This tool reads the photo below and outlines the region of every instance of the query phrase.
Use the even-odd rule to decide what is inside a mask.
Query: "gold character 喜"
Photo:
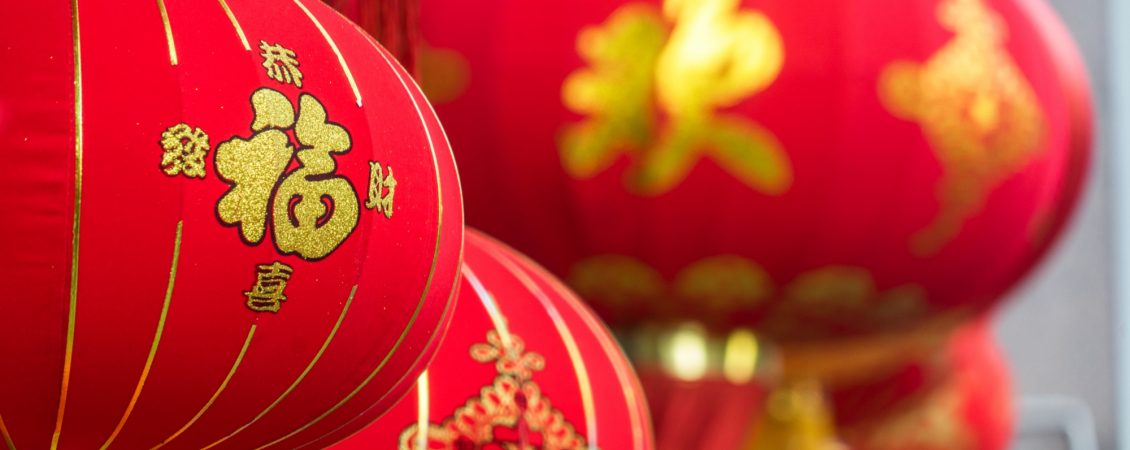
[[[268,265],[257,265],[256,282],[250,291],[243,292],[247,299],[246,307],[256,312],[267,312],[276,313],[280,310],[282,302],[287,300],[285,290],[293,272],[293,268],[283,263],[277,261]]]

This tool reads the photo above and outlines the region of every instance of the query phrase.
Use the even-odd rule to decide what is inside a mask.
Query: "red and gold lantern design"
[[[413,393],[363,431],[332,448],[336,450],[365,449],[437,450],[534,448],[567,450],[600,449],[653,450],[650,420],[638,380],[610,333],[586,307],[556,279],[511,249],[479,233],[468,230],[462,284],[451,328],[433,363],[420,378]],[[373,419],[376,414],[358,417],[359,424]]]
[[[79,2],[15,2],[0,19],[6,69],[0,73],[0,199],[7,208],[0,226],[0,336],[0,433],[7,448],[95,449],[120,448],[295,448],[308,442],[341,439],[362,425],[342,426],[356,415],[386,410],[406,392],[432,356],[448,321],[462,242],[461,198],[452,156],[438,122],[409,76],[371,38],[318,1],[267,2],[250,0]]]
[[[426,0],[421,15],[425,47],[419,58],[422,80],[457,148],[471,223],[511,243],[566,280],[614,326],[632,326],[645,319],[664,321],[698,319],[717,332],[750,325],[772,340],[786,344],[871,335],[971,315],[992,305],[1044,254],[1072,210],[1089,159],[1090,105],[1084,69],[1068,35],[1043,1],[1029,0],[918,0],[893,3],[870,0],[813,5],[785,0],[682,0],[582,1],[559,5],[510,0],[484,7],[462,1]]]

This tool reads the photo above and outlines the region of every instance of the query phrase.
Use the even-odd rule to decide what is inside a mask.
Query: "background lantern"
[[[615,327],[696,318],[718,333],[749,325],[771,340],[787,346],[879,334],[919,326],[955,323],[993,305],[1046,252],[1074,206],[1089,155],[1090,105],[1084,69],[1066,31],[1043,2],[1006,0],[921,0],[888,4],[869,0],[832,4],[773,0],[583,1],[561,6],[506,0],[489,8],[445,0],[427,0],[421,14],[424,47],[419,56],[421,78],[457,148],[468,207],[468,222],[515,245],[565,279]]]
[[[645,450],[654,448],[646,405],[633,370],[608,331],[577,298],[549,274],[509,248],[477,232],[468,231],[460,297],[450,331],[432,365],[418,383],[413,394],[404,398],[396,407],[360,433],[332,447],[336,450],[381,448],[406,450],[483,448],[610,449]],[[356,422],[365,423],[377,415],[359,417]]]
[[[318,1],[303,0],[272,3],[222,0],[210,2],[17,2],[6,9],[0,30],[7,70],[0,73],[0,201],[6,211],[0,225],[0,317],[0,431],[8,448],[292,448],[321,437],[360,413],[386,410],[405,392],[433,354],[446,323],[461,247],[461,200],[453,161],[439,124],[407,73],[367,36]]]

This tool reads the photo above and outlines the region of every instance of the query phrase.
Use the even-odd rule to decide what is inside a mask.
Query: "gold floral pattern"
[[[425,447],[419,447],[419,425],[413,425],[401,432],[399,450],[454,450],[477,449],[520,450],[576,450],[587,449],[585,440],[542,393],[540,387],[533,379],[535,373],[544,369],[546,361],[539,353],[526,352],[523,340],[514,334],[503,336],[493,329],[487,333],[487,342],[473,345],[470,349],[470,358],[481,363],[494,363],[498,375],[490,386],[482,388],[478,397],[470,399],[440,424],[429,424],[426,431]],[[527,440],[515,439],[513,443],[496,433],[498,428],[519,430],[518,436],[528,436]]]

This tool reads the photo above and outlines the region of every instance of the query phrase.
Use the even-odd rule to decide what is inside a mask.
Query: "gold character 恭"
[[[298,69],[299,63],[295,52],[278,44],[271,45],[266,42],[261,40],[259,46],[262,51],[260,55],[264,60],[262,64],[266,70],[268,77],[284,84],[293,84],[297,87],[302,88],[303,73]]]

